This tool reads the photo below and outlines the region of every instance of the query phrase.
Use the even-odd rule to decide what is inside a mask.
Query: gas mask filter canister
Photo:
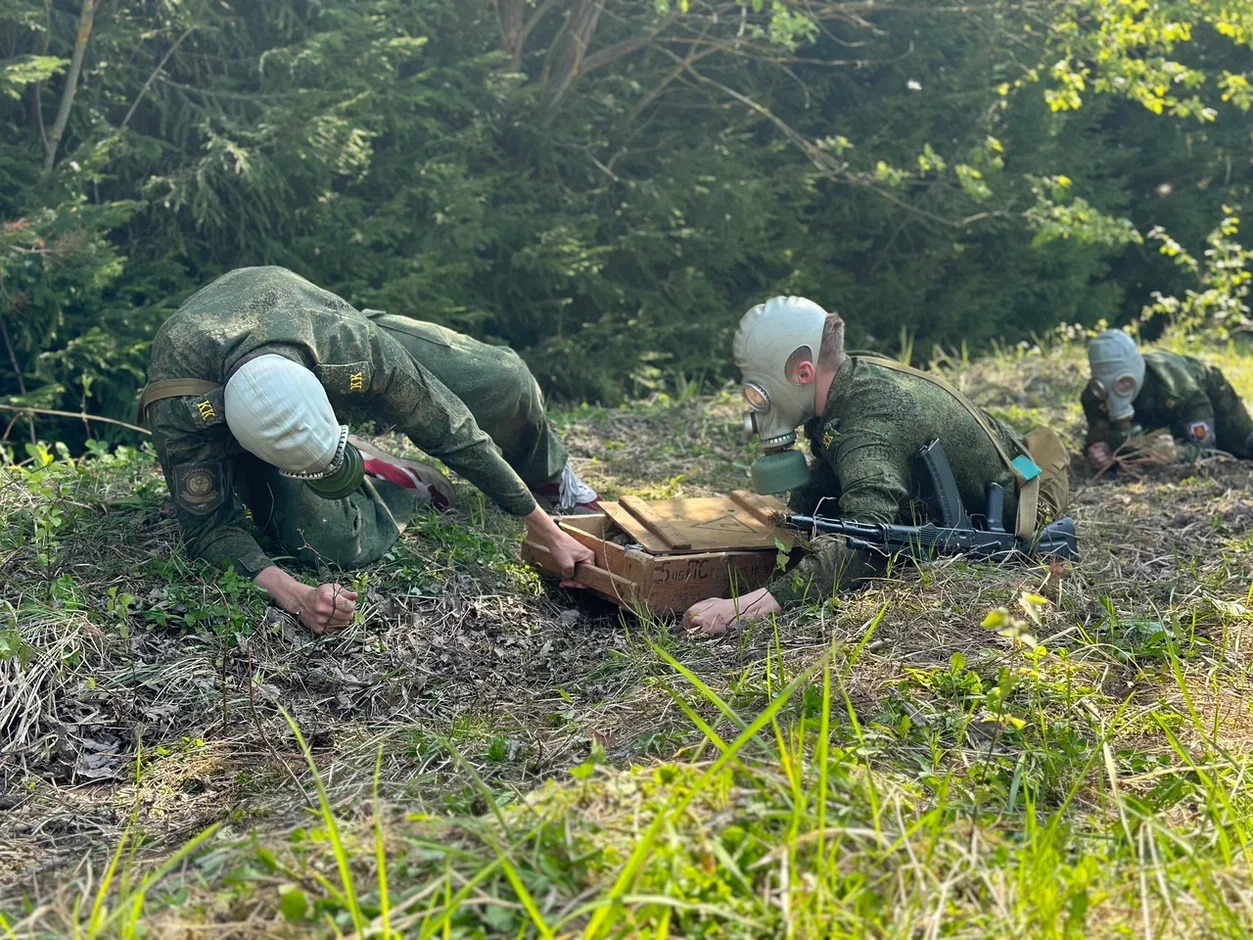
[[[342,450],[338,451],[336,459],[327,470],[314,474],[304,474],[279,470],[282,475],[297,479],[302,479],[311,490],[325,499],[334,500],[344,498],[358,489],[364,478],[364,460],[359,450],[347,440],[349,428],[342,426]]]

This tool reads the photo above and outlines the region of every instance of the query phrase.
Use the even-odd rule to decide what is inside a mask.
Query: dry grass
[[[314,825],[309,771],[278,706],[299,722],[337,814],[350,821],[366,819],[376,758],[387,816],[403,829],[406,812],[436,816],[423,839],[469,839],[459,827],[500,803],[522,801],[567,820],[573,812],[604,831],[620,825],[622,806],[640,798],[635,775],[609,775],[584,806],[560,786],[535,789],[589,759],[618,768],[707,753],[672,691],[675,676],[653,649],[662,646],[745,716],[767,706],[782,683],[831,649],[861,648],[841,676],[850,711],[837,728],[908,728],[864,747],[865,773],[876,773],[902,826],[923,796],[901,771],[906,766],[978,767],[1044,746],[1049,728],[1019,741],[982,712],[954,731],[955,696],[944,684],[956,656],[981,677],[1022,666],[1022,647],[981,627],[985,614],[1035,592],[1052,600],[1028,632],[1045,647],[1069,653],[1050,673],[1049,721],[1103,731],[1110,753],[1142,752],[1148,763],[1118,768],[1128,791],[1151,789],[1171,750],[1154,728],[1154,715],[1197,715],[1176,726],[1184,748],[1247,757],[1253,726],[1250,716],[1250,465],[1223,458],[1092,482],[1076,461],[1075,504],[1083,558],[1060,575],[1044,566],[969,565],[957,559],[901,570],[832,606],[799,611],[715,642],[685,637],[674,623],[634,621],[605,605],[548,588],[511,559],[518,528],[461,487],[461,515],[420,521],[392,556],[359,579],[365,598],[361,623],[337,637],[314,638],[229,578],[208,582],[176,560],[175,532],[152,461],[125,457],[83,469],[54,462],[42,481],[0,480],[0,671],[0,911],[38,910],[26,923],[50,929],[73,922],[72,904],[95,884],[123,830],[138,838],[137,861],[161,859],[212,822],[224,823],[217,848],[198,859],[194,910],[175,904],[159,921],[163,935],[193,921],[218,924],[221,937],[274,935],[273,903],[221,885],[232,865],[231,840],[288,841],[294,828]],[[738,406],[727,394],[564,413],[557,418],[581,471],[608,495],[687,496],[741,486],[751,453],[736,435]],[[966,364],[956,378],[972,397],[1022,426],[1050,422],[1074,443],[1080,434],[1078,352],[1064,346]],[[1075,786],[1076,821],[1111,812],[1109,776],[1098,763],[1051,769],[1041,757],[1041,799],[1058,800]],[[984,878],[978,891],[959,878],[944,889],[1011,910],[1020,888],[982,870],[996,846],[968,843],[967,877]],[[705,822],[714,827],[751,812],[753,789],[731,790]],[[1119,896],[1091,922],[1138,923],[1135,900]],[[847,856],[885,872],[902,860],[866,845]],[[1253,392],[1247,360],[1227,356],[1238,388]],[[910,898],[944,882],[912,868]],[[1234,866],[1230,891],[1245,898],[1247,869]],[[37,529],[53,505],[64,507],[62,522]],[[717,712],[697,698],[691,705],[709,718]],[[919,932],[937,928],[916,911]]]

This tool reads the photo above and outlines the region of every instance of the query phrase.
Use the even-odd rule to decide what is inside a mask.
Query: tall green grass
[[[795,669],[778,643],[762,667],[760,707],[746,715],[661,644],[652,645],[668,693],[705,740],[708,757],[627,771],[592,764],[510,806],[450,744],[486,804],[482,818],[413,816],[387,821],[379,793],[382,753],[375,764],[371,819],[367,826],[341,817],[295,721],[288,717],[307,764],[323,838],[302,858],[269,842],[272,877],[257,877],[248,902],[272,913],[277,934],[370,937],[912,937],[1245,937],[1253,924],[1249,760],[1221,744],[1215,725],[1192,701],[1193,664],[1172,653],[1164,665],[1181,707],[1136,708],[1132,700],[1101,701],[1067,657],[1024,644],[994,672],[959,662],[896,683],[903,703],[918,684],[947,704],[953,719],[936,742],[931,731],[867,715],[848,685],[888,610],[882,608],[853,643],[838,642],[803,668]],[[82,894],[70,917],[76,937],[139,937],[150,890],[214,838],[210,829],[139,879],[127,874],[136,861],[123,837],[93,892]],[[1134,737],[1154,762],[1141,766],[1124,745]],[[34,936],[31,921],[9,921],[6,936]],[[1079,726],[1079,739],[1059,736],[1063,723]],[[238,842],[225,848],[238,856],[258,849]],[[221,888],[207,882],[196,889],[202,897]],[[181,916],[167,908],[155,924]]]

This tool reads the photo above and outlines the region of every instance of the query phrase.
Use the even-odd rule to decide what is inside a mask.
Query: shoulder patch
[[[823,425],[821,439],[821,445],[824,450],[829,449],[839,437],[838,426],[838,420],[832,420]]]
[[[1189,441],[1195,443],[1207,443],[1213,439],[1213,429],[1209,422],[1203,420],[1188,423],[1186,430]]]
[[[224,487],[222,461],[205,462],[179,465],[173,468],[173,493],[177,506],[193,515],[202,516],[210,514],[222,505],[224,494]]]
[[[314,367],[313,371],[331,396],[355,395],[364,393],[370,387],[372,375],[371,363],[365,360],[357,362],[320,364]]]
[[[184,402],[194,427],[205,428],[223,423],[225,418],[224,390],[221,386],[204,395],[192,396],[180,399]]]

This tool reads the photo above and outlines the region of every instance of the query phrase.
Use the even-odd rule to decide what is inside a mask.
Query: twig
[[[118,128],[119,131],[126,128],[137,108],[155,80],[163,70],[169,59],[182,43],[193,31],[195,27],[188,27],[175,41],[163,56],[153,71],[144,83],[120,124]]]
[[[255,672],[252,654],[252,646],[251,641],[246,648],[247,662],[248,704],[249,712],[258,735],[266,747],[269,755],[274,762],[284,770],[295,785],[297,790],[304,798],[310,809],[317,809],[317,804],[309,795],[298,775],[292,770],[286,759],[279,753],[272,740],[272,736],[266,732],[256,708],[255,689]]]
[[[809,159],[810,163],[828,179],[858,186],[914,214],[951,229],[964,229],[975,222],[991,218],[1011,217],[1011,213],[998,210],[977,213],[960,219],[946,218],[909,203],[889,193],[848,169],[847,164],[836,164],[811,141],[768,108],[753,99],[698,71],[667,47],[659,46],[655,49],[680,64],[695,81],[716,88],[771,123]]]
[[[77,412],[21,406],[0,403],[0,410],[15,412],[32,415],[42,415],[75,418],[85,421],[93,421],[115,425],[134,431],[147,436],[151,436],[151,431],[143,427],[118,419],[88,414],[84,412]]]
[[[224,629],[221,635],[221,664],[220,677],[222,720],[222,734],[225,735],[229,722],[229,713],[227,673],[227,662],[229,654],[229,633]],[[226,609],[227,622],[229,626],[229,603],[221,587],[214,583]]]
[[[27,392],[21,370],[17,361],[14,348],[4,319],[0,316],[0,336],[4,341],[13,370],[16,377],[20,395],[21,393],[24,397]],[[34,425],[33,417],[28,414],[29,429],[32,443],[37,441]],[[3,439],[9,437],[7,429]]]

